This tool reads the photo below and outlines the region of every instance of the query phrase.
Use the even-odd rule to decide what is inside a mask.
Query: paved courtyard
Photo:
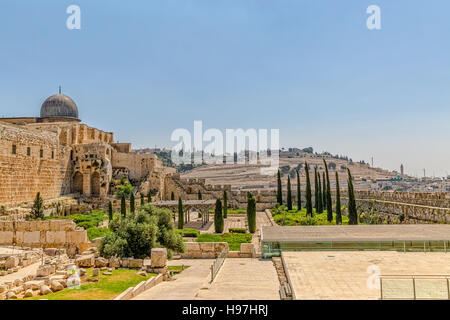
[[[353,252],[329,252],[283,252],[282,255],[286,265],[286,271],[291,283],[294,294],[296,299],[340,299],[357,300],[380,299],[380,288],[376,286],[377,281],[373,273],[379,270],[382,275],[450,275],[450,253],[426,252],[383,252],[379,251]],[[388,291],[391,297],[412,297],[412,279],[402,280],[398,279],[394,282],[383,279],[383,288]],[[423,283],[421,289],[426,288],[432,296],[439,291],[441,295],[446,288],[446,281],[441,279],[437,282],[430,281]],[[418,287],[420,281],[415,283]]]

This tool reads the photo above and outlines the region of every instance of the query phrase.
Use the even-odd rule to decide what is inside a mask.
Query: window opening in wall
[[[16,154],[17,149],[16,151],[16,145],[12,145],[12,154]]]
[[[30,156],[31,154],[31,148],[29,147],[27,147],[27,156]]]
[[[41,148],[40,153],[40,158],[43,158],[43,151]]]

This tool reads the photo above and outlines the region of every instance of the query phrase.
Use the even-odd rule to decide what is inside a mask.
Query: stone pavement
[[[337,252],[328,251],[324,252],[282,252],[286,265],[286,272],[291,284],[296,299],[356,299],[361,300],[380,299],[380,290],[378,286],[368,286],[368,282],[374,284],[378,281],[373,277],[374,271],[378,269],[382,275],[450,275],[450,254],[435,252],[393,252],[383,251],[347,252],[341,251]],[[403,288],[404,292],[392,292],[392,293],[410,296]],[[397,291],[401,289],[399,285]]]
[[[210,279],[210,267],[215,259],[182,259],[178,260],[174,260],[168,261],[168,265],[180,265],[191,266],[179,274],[173,277],[174,280],[163,282],[133,298],[135,300],[191,300],[195,299],[197,294],[203,287],[207,287]]]
[[[203,299],[207,300],[250,299],[272,299],[279,300],[279,283],[276,271],[271,260],[245,259],[234,258],[232,259],[226,259],[224,264],[212,284],[210,282],[210,267],[214,260],[212,259],[185,259],[169,261],[169,265],[185,265],[190,267],[178,275],[174,276],[175,280],[163,282],[132,299],[137,300],[153,300],[157,299],[170,300],[190,300]]]
[[[214,300],[222,299],[225,300],[280,300],[279,292],[280,284],[278,278],[277,273],[271,260],[266,260],[243,258],[233,258],[231,259],[226,259],[224,263],[213,282],[208,289],[200,290],[196,297],[197,299]]]

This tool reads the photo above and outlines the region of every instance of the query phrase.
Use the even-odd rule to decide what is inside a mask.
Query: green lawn
[[[198,238],[197,237],[197,242],[227,242],[229,245],[229,251],[240,251],[240,243],[250,243],[252,239],[252,234],[248,233],[242,234],[244,233],[225,233],[221,235],[219,234],[200,234]]]
[[[245,214],[247,213],[246,209],[238,208],[240,209],[231,210],[230,208],[227,212],[227,214]],[[212,209],[213,210],[209,210],[209,213],[214,214],[214,210]]]
[[[82,284],[79,289],[75,288],[68,288],[61,291],[45,295],[29,298],[26,300],[37,300],[41,299],[56,300],[111,300],[130,287],[135,286],[141,282],[146,280],[157,274],[150,274],[146,277],[141,276],[136,274],[138,270],[122,269],[117,269],[112,271],[112,275],[104,275],[100,271],[99,281],[95,283],[90,283]],[[87,277],[92,276],[92,269],[87,269]]]
[[[69,219],[74,221],[78,227],[83,227],[87,232],[89,240],[91,240],[103,236],[111,232],[108,228],[98,228],[98,224],[102,221],[108,219],[108,214],[101,210],[93,210],[92,212],[75,214],[66,216],[50,216],[46,217],[47,220],[52,219]]]
[[[279,225],[284,226],[312,225],[336,225],[336,215],[337,214],[333,213],[333,221],[328,223],[327,218],[327,212],[325,211],[318,215],[313,207],[313,217],[306,216],[306,209],[302,208],[299,212],[296,207],[289,211],[284,207],[282,206],[278,208],[273,208],[271,211],[275,222]],[[343,215],[342,216],[342,224],[347,226],[348,222],[348,217]]]

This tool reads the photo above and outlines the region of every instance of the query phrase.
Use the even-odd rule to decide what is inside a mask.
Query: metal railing
[[[450,300],[450,275],[383,275],[379,277],[380,281],[380,300]]]
[[[216,276],[224,262],[227,257],[228,252],[226,248],[224,248],[215,260],[213,264],[211,266],[211,283],[213,282]]]

